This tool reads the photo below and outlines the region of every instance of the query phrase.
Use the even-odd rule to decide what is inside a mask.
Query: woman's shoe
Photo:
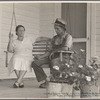
[[[19,84],[19,88],[23,88],[24,87],[24,83],[22,82],[20,83]]]
[[[14,88],[19,88],[19,83],[17,82],[16,81],[13,85]]]

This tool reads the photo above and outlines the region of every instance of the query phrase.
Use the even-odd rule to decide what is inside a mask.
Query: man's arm
[[[47,57],[50,55],[50,52],[47,52],[41,56],[40,55],[36,58],[41,59]]]
[[[40,56],[39,54],[37,57],[37,59],[41,59],[47,57],[49,57],[50,53],[51,55],[52,50],[52,46],[53,38],[50,43],[49,50],[44,54]]]
[[[71,49],[73,44],[72,37],[71,35],[68,35],[65,43],[64,47],[62,47],[62,50],[67,50]]]

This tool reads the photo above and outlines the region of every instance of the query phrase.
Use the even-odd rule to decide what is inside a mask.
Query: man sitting
[[[50,48],[49,52],[46,53],[42,56],[38,56],[36,60],[34,62],[33,60],[32,66],[36,75],[36,77],[38,81],[38,82],[43,81],[45,82],[43,83],[38,87],[43,88],[45,88],[47,84],[47,77],[41,66],[44,64],[48,64],[51,66],[49,66],[52,71],[52,66],[56,64],[57,62],[59,65],[60,61],[60,57],[58,52],[57,54],[57,51],[62,50],[69,50],[72,46],[72,36],[70,34],[66,33],[66,24],[62,19],[58,18],[57,18],[54,24],[54,28],[57,35],[55,35],[52,39]],[[63,60],[67,60],[67,59],[68,55],[67,57],[65,53],[63,56]],[[51,55],[51,60],[50,58]]]

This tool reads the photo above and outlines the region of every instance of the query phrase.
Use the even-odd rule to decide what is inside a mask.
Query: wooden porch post
[[[1,29],[2,25],[2,3],[0,3],[0,56],[1,54],[1,38],[2,38],[1,34],[2,30],[1,31],[2,27]]]
[[[96,4],[95,3],[91,3],[90,6],[90,57],[92,57],[96,55]]]

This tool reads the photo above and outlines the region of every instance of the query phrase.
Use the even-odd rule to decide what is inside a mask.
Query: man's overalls
[[[52,70],[52,67],[55,65],[60,65],[61,63],[59,52],[58,54],[56,51],[63,50],[63,49],[66,50],[63,48],[66,48],[67,44],[68,41],[67,41],[70,36],[72,40],[72,38],[71,35],[67,34],[66,33],[63,37],[63,38],[60,39],[58,35],[57,37],[57,35],[53,37],[51,45],[52,45],[52,47],[51,51],[50,51],[52,55],[50,60],[50,57],[45,57],[45,58],[33,61],[32,66],[34,70],[36,77],[38,81],[39,82],[45,80],[46,80],[47,77],[42,67],[40,67],[44,64],[49,64],[50,69]],[[63,53],[62,57],[63,61],[68,63],[70,58],[70,55],[69,54],[65,54]],[[69,44],[72,45],[72,42]]]

